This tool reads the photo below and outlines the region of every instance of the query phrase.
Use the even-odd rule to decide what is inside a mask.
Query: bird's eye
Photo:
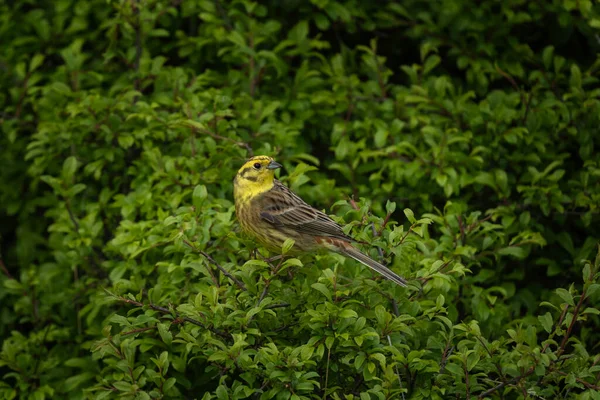
[[[259,170],[261,168],[261,164],[260,163],[256,163],[252,166],[256,169]]]

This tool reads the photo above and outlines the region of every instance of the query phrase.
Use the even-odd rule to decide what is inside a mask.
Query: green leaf
[[[4,287],[5,287],[14,291],[18,291],[19,292],[24,290],[23,285],[18,281],[14,279],[8,279],[4,281]]]
[[[221,385],[217,387],[216,391],[216,395],[218,400],[228,400],[229,398],[228,390],[227,390],[226,386],[222,385]]]
[[[552,332],[553,322],[552,315],[548,312],[547,312],[543,315],[538,316],[538,321],[539,319],[540,323],[544,329],[547,333],[551,333]]]
[[[197,185],[194,189],[192,197],[194,206],[198,209],[202,209],[202,206],[208,195],[207,189],[205,185]]]
[[[172,333],[169,330],[167,325],[162,323],[158,323],[157,326],[159,334],[163,342],[169,346],[171,345],[173,336],[172,337]]]
[[[44,55],[40,54],[35,54],[32,58],[29,65],[29,72],[32,72],[36,70],[43,62],[45,58]]]
[[[77,159],[73,156],[70,156],[65,160],[63,164],[61,176],[64,181],[69,183],[73,181],[74,175],[77,169],[78,165]]]
[[[411,224],[414,224],[416,221],[416,217],[415,219],[414,214],[411,209],[406,208],[403,210],[404,214]]]
[[[502,248],[497,251],[498,254],[503,255],[510,255],[516,258],[522,259],[526,257],[526,251],[522,247],[514,246],[510,246],[508,247]]]
[[[556,292],[561,298],[564,302],[571,306],[575,306],[575,304],[572,296],[570,292],[563,288],[559,288],[555,290],[557,291]]]
[[[577,64],[573,64],[571,67],[571,72],[570,85],[573,87],[581,88],[581,72]]]
[[[292,248],[294,246],[295,242],[293,239],[289,238],[287,238],[284,242],[282,246],[282,254],[284,255],[288,253]]]
[[[389,200],[386,203],[386,211],[388,215],[390,215],[395,211],[396,207],[396,203]]]
[[[346,309],[339,313],[339,317],[342,318],[358,318],[358,314],[354,311],[349,309]]]
[[[312,284],[311,287],[316,290],[323,294],[330,302],[332,298],[332,297],[331,293],[328,287],[322,283],[317,282]]]
[[[332,336],[328,336],[325,341],[325,346],[326,344],[327,349],[331,349],[332,348],[335,341],[335,338]]]

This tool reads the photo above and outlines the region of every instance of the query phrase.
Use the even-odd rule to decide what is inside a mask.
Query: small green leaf
[[[412,210],[408,208],[405,208],[403,211],[405,215],[411,224],[414,224],[416,221],[416,219]]]
[[[570,292],[563,288],[560,288],[556,289],[556,292],[561,298],[564,302],[571,306],[575,305],[573,298]]]
[[[543,315],[538,316],[538,321],[539,319],[540,323],[544,329],[547,333],[551,333],[552,331],[553,322],[552,315],[548,312],[547,312]]]
[[[36,70],[43,62],[45,57],[41,54],[37,54],[32,57],[32,58],[29,65],[29,72],[32,72]]]
[[[206,199],[208,195],[207,189],[205,185],[197,185],[194,189],[192,196],[194,206],[199,209],[200,209],[202,205]]]
[[[172,342],[172,338],[173,338],[172,334],[168,329],[167,325],[162,323],[158,323],[157,326],[159,334],[164,343],[170,346]]]
[[[328,349],[331,349],[332,348],[335,341],[335,338],[332,336],[326,337],[325,344]]]
[[[436,299],[436,308],[438,308],[438,309],[443,307],[445,300],[444,296],[441,294],[439,294]]]
[[[396,203],[389,200],[386,203],[386,211],[388,215],[392,214],[396,209]]]
[[[73,181],[73,178],[78,166],[77,164],[77,160],[74,156],[70,156],[64,161],[61,175],[64,181],[70,183]]]
[[[282,254],[284,255],[288,253],[292,248],[294,246],[295,242],[293,239],[289,238],[285,240],[282,246]]]
[[[379,325],[383,325],[388,321],[388,317],[389,315],[385,308],[381,305],[377,305],[375,309],[375,315]]]
[[[497,251],[499,255],[510,255],[517,258],[522,259],[526,257],[526,252],[522,247],[514,246],[510,246],[508,247],[502,248]]]
[[[339,313],[339,317],[342,318],[358,318],[358,314],[353,310],[349,309],[346,309]]]
[[[220,400],[228,400],[229,398],[228,390],[227,390],[226,386],[222,385],[220,385],[216,390],[217,399]]]
[[[319,282],[311,284],[311,287],[316,290],[323,294],[328,300],[331,300],[331,293],[329,289],[325,284]]]

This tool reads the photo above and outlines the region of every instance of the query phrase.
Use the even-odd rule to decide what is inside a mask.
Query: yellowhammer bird
[[[284,241],[289,238],[294,240],[293,251],[311,252],[323,248],[351,257],[374,270],[390,280],[402,286],[407,286],[407,281],[393,272],[385,266],[363,254],[352,245],[353,239],[342,232],[342,228],[327,215],[310,206],[274,177],[274,173],[281,165],[268,156],[257,156],[249,159],[239,170],[234,180],[234,194],[236,213],[243,229],[270,250],[277,252],[281,250]]]

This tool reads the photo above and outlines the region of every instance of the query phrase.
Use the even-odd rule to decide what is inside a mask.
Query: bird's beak
[[[267,169],[274,170],[282,167],[282,165],[274,161],[272,161],[267,165]]]

